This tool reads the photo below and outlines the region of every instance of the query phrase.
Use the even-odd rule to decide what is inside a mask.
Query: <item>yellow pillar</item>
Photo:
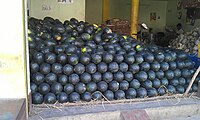
[[[132,0],[131,15],[131,22],[130,20],[131,26],[130,34],[133,38],[137,39],[137,36],[136,36],[138,28],[138,16],[139,4],[139,0]]]
[[[108,20],[108,16],[109,12],[108,7],[109,9],[108,5],[109,7],[109,0],[103,0],[103,2],[102,6],[103,4],[102,9],[102,22],[106,22],[104,21]]]
[[[198,58],[200,58],[200,43],[198,43]]]

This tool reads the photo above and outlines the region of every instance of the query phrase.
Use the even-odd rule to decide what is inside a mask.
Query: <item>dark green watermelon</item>
[[[160,79],[164,77],[165,75],[165,73],[161,70],[159,70],[155,72],[156,74],[156,78]]]
[[[119,64],[118,66],[117,62],[111,62],[110,64],[109,62],[108,69],[109,71],[113,73],[117,72],[119,69]]]
[[[164,78],[162,78],[161,80],[160,78],[161,84],[161,85],[168,86],[169,82],[168,79]]]
[[[187,69],[182,69],[181,72],[181,76],[185,78],[191,77],[191,74],[189,70]]]
[[[63,72],[64,74],[69,75],[73,73],[74,69],[72,65],[68,64],[66,64],[63,68]]]
[[[80,75],[84,73],[85,71],[85,66],[83,64],[79,63],[78,64],[74,66],[74,71],[75,73]]]
[[[149,88],[148,90],[147,88],[147,93],[148,97],[154,97],[158,95],[158,93],[156,89],[154,88]]]
[[[140,64],[144,62],[144,57],[143,59],[142,55],[141,55],[137,54],[139,55],[135,55],[135,62],[138,64]]]
[[[136,97],[137,95],[137,93],[135,89],[133,88],[129,88],[125,93],[127,99],[132,99]]]
[[[45,74],[46,74],[50,73],[51,69],[51,68],[50,64],[46,63],[42,63],[40,66],[40,73]]]
[[[68,82],[68,76],[62,74],[58,76],[58,82],[62,84],[62,85],[66,85]]]
[[[185,62],[183,61],[179,61],[177,62],[177,66],[180,70],[181,69],[185,68]]]
[[[108,83],[112,81],[113,79],[113,74],[110,72],[105,72],[104,74],[103,72],[102,79],[103,80]]]
[[[80,75],[80,78],[81,82],[85,83],[89,83],[92,79],[91,75],[88,73],[84,73]]]
[[[86,65],[86,72],[89,72],[87,73],[92,74],[96,72],[97,70],[97,66],[93,63],[88,63],[90,64]]]
[[[114,94],[116,100],[125,99],[125,92],[122,90],[117,90]]]
[[[44,95],[50,92],[50,88],[49,84],[45,83],[41,83],[38,87],[38,92]]]
[[[31,82],[30,85],[31,92],[32,94],[36,92],[37,92],[38,88],[38,87],[35,83]]]
[[[55,63],[56,61],[56,54],[50,52],[50,53],[45,54],[45,62],[51,64]]]
[[[129,85],[130,89],[131,88],[137,89],[140,88],[140,83],[137,79],[133,79],[133,81],[132,79]]]
[[[132,64],[130,65],[129,66],[129,71],[130,71],[134,74],[138,73],[140,70],[141,68],[141,70],[144,69],[140,67],[144,67],[144,66],[140,66],[137,64]],[[145,67],[146,67],[147,66],[145,66]]]
[[[64,46],[58,45],[54,47],[54,53],[58,54],[66,52],[65,51],[65,50]]]
[[[72,92],[69,96],[69,101],[71,102],[75,102],[73,103],[80,101],[80,95],[76,92]]]
[[[144,56],[144,60],[149,63],[152,63],[154,60],[154,55],[150,53],[149,53]]]
[[[144,62],[140,64],[140,70],[143,71],[149,71],[150,69],[150,64],[148,62]]]
[[[114,59],[114,61],[118,63],[118,64],[123,62],[124,58],[125,57],[121,54],[115,54]]]
[[[78,64],[79,60],[79,58],[76,54],[72,54],[68,56],[68,62],[70,65],[74,65]]]
[[[159,65],[161,66],[161,70],[163,71],[167,71],[169,68],[169,64],[167,62],[163,62]]]
[[[186,79],[182,77],[177,79],[179,80],[179,85],[185,85],[186,83]]]
[[[124,76],[123,72],[119,71],[113,74],[114,80],[119,82],[123,80],[124,80]]]
[[[53,65],[52,63],[51,70],[52,72],[56,74],[61,74],[62,72],[63,66],[59,63],[54,63]]]
[[[181,73],[182,73],[180,69],[175,69],[174,72],[174,77],[178,77],[177,78],[181,77]]]
[[[69,94],[68,95],[74,91],[74,85],[69,83],[67,83],[64,87],[64,89],[63,89],[65,93]]]
[[[58,94],[62,92],[63,88],[62,84],[58,83],[59,82],[54,82],[51,86],[51,92],[57,95]]]
[[[124,79],[128,81],[129,81],[133,80],[133,76],[134,77],[132,73],[133,72],[128,71],[124,73]]]
[[[80,61],[81,63],[85,65],[89,64],[91,59],[89,54],[81,54]]]
[[[92,53],[91,58],[93,63],[97,64],[101,62],[102,60],[102,56],[99,54],[95,54],[97,53],[93,54]]]
[[[102,98],[102,93],[99,91],[97,91],[92,94],[92,99],[97,100],[101,100]]]
[[[43,63],[44,61],[44,54],[40,52],[35,52],[33,55],[33,61],[39,64]]]
[[[75,87],[75,91],[80,94],[84,93],[86,90],[86,85],[83,83],[80,82],[76,84]]]
[[[30,65],[30,69],[31,73],[35,73],[39,71],[40,67],[38,63],[31,62]]]
[[[32,103],[35,104],[42,104],[44,100],[43,97],[43,95],[41,93],[37,92],[36,92],[32,94]]]
[[[52,93],[48,92],[50,93],[47,93],[44,97],[44,103],[49,104],[54,104],[56,101],[56,95]]]
[[[129,67],[127,63],[123,62],[119,64],[119,69],[121,72],[125,72],[128,71]]]
[[[119,85],[119,89],[124,91],[127,90],[128,90],[129,86],[129,82],[128,82],[125,80],[124,80],[120,82]]]
[[[163,53],[160,52],[155,55],[155,59],[159,62],[163,62],[165,59],[165,57]]]
[[[81,94],[81,99],[87,102],[90,102],[92,98],[92,94],[89,92],[83,92],[85,93]]]
[[[97,66],[97,71],[101,73],[105,73],[108,69],[108,67],[106,63],[102,62],[100,62]]]
[[[177,63],[173,61],[169,62],[169,69],[171,70],[175,70],[177,67]]]
[[[64,103],[68,102],[69,99],[67,94],[64,92],[62,92],[57,95],[57,99],[59,103]]]
[[[154,71],[153,70],[149,70],[147,73],[149,81],[150,80],[154,80],[156,77],[156,75]]]
[[[185,92],[185,88],[183,86],[179,85],[177,87],[176,85],[176,90],[179,94],[183,94]]]
[[[139,71],[136,75],[135,73],[135,78],[141,82],[145,82],[143,81],[147,80],[148,76],[146,72],[142,71]]]
[[[103,93],[106,98],[106,99],[111,100],[115,99],[114,98],[114,93],[110,90],[108,90]]]
[[[97,85],[97,87],[98,91],[103,92],[105,92],[108,88],[108,84],[104,81],[100,81]]]
[[[67,55],[63,53],[61,53],[57,55],[57,62],[63,65],[65,65],[67,62]]]
[[[170,80],[171,78],[172,80],[175,76],[173,71],[171,70],[167,70],[169,71],[165,71],[165,77]]]
[[[157,92],[158,92],[158,94],[162,96],[162,95],[166,94],[166,88],[162,87],[160,87]]]
[[[102,74],[99,72],[95,72],[97,73],[92,74],[92,81],[94,81],[96,83],[101,81],[102,79]]]
[[[91,93],[95,92],[97,89],[97,84],[95,82],[91,82],[86,85],[86,90]]]
[[[155,79],[152,81],[153,85],[154,88],[158,88],[162,85],[161,84],[160,80],[156,78],[157,79]]]
[[[70,75],[69,76],[69,83],[74,84],[72,85],[77,85],[75,84],[79,83],[80,79],[78,74],[74,74],[74,73]]]
[[[177,86],[179,84],[179,80],[177,78],[173,78],[175,79],[170,80],[170,84],[174,86]]]
[[[35,84],[39,85],[39,84],[44,82],[44,75],[38,72],[37,72],[31,75],[31,82],[32,80]]]
[[[151,63],[151,70],[156,71],[158,71],[160,68],[160,64],[158,62],[155,62]]]
[[[104,55],[103,53],[103,62],[108,63],[112,62],[114,57],[113,56],[113,55],[109,53],[105,53]]]
[[[57,81],[57,75],[54,73],[50,73],[46,75],[44,79],[46,83],[50,84],[50,85]]]
[[[119,88],[119,83],[116,81],[113,81],[109,82],[108,86],[109,84],[109,89],[114,92],[118,90]]]
[[[129,55],[125,56],[125,57],[124,61],[128,64],[130,65],[134,63],[136,58],[132,55]]]
[[[153,86],[153,85],[152,81],[148,80],[147,80],[142,83],[142,87],[146,88],[147,89],[154,87]]]
[[[142,98],[148,97],[147,96],[147,90],[145,88],[141,87],[137,89],[137,97]]]

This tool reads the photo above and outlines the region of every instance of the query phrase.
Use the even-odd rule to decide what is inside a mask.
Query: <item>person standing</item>
[[[176,25],[177,29],[176,34],[179,35],[184,33],[184,30],[182,29],[182,25],[183,24],[179,23]]]

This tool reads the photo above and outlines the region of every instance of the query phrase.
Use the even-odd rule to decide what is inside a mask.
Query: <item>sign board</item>
[[[63,4],[72,4],[73,2],[73,0],[58,0],[58,3]]]

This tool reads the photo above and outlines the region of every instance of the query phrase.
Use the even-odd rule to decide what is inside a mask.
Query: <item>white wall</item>
[[[73,17],[78,19],[79,20],[84,20],[85,22],[85,0],[74,0],[74,3],[70,4],[60,4],[56,1],[58,0],[29,0],[30,2],[30,16],[43,19],[44,17],[49,16],[54,17],[52,18],[57,18],[62,21],[69,19]],[[47,11],[43,11],[41,7],[45,5],[50,6],[51,8],[51,10]]]

